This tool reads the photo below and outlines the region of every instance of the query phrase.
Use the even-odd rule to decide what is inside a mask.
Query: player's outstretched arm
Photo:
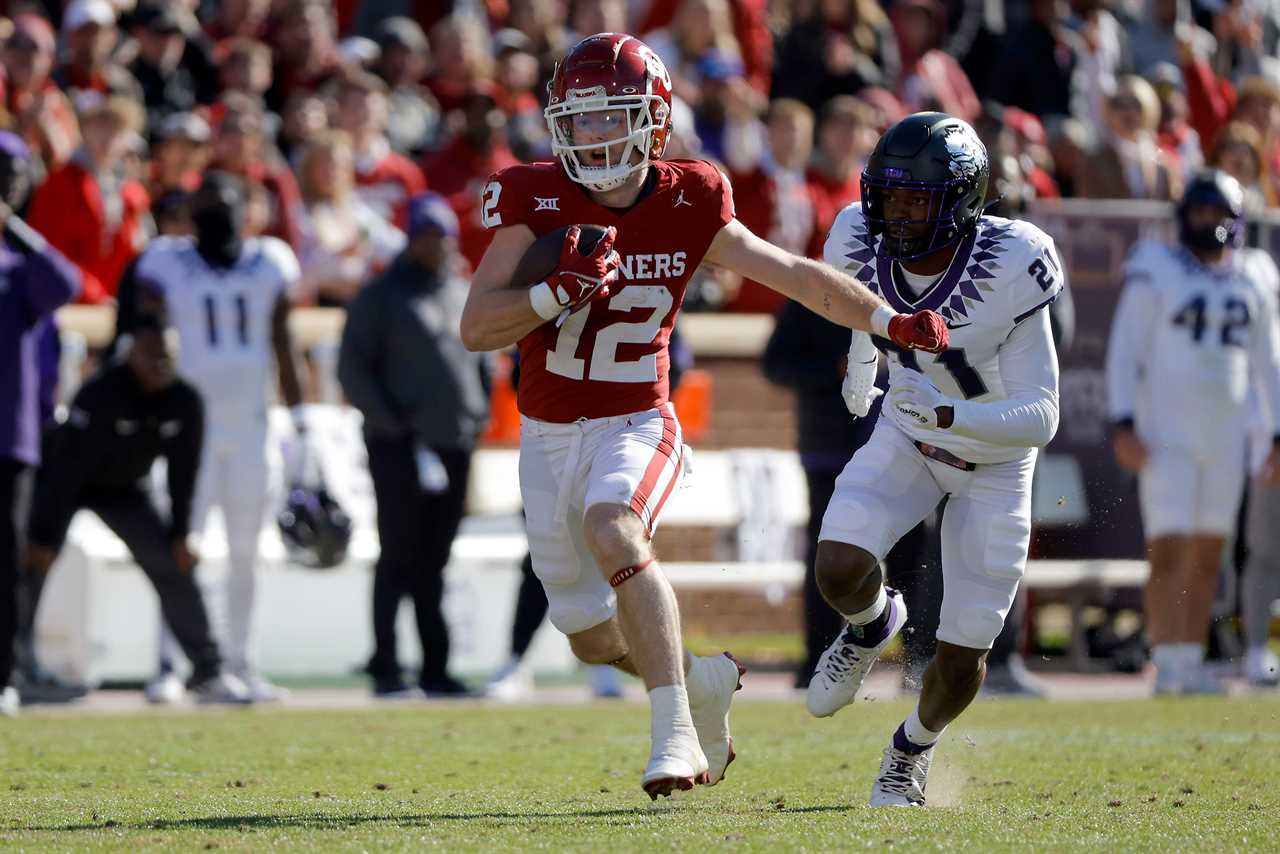
[[[546,321],[534,311],[527,290],[512,287],[512,277],[523,255],[536,239],[532,231],[522,223],[497,229],[473,276],[471,286],[461,319],[461,338],[466,349],[474,351],[499,350],[510,346]]]
[[[730,269],[746,278],[754,279],[804,305],[819,315],[837,324],[889,338],[901,347],[939,352],[947,348],[948,334],[943,319],[934,312],[919,312],[913,315],[899,315],[857,280],[823,263],[792,254],[756,236],[735,219],[729,221],[716,235],[705,257],[706,261]]]

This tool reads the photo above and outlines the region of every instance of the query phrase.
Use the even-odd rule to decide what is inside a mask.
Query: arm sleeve
[[[379,382],[379,343],[381,339],[379,289],[372,287],[364,290],[350,306],[340,345],[338,376],[344,392],[351,404],[361,411],[366,427],[383,434],[400,434],[407,430],[402,419],[385,394]]]
[[[82,279],[80,271],[36,231],[14,215],[6,221],[4,232],[9,245],[23,254],[23,275],[17,278],[24,290],[25,301],[34,317],[44,317],[76,297],[80,290]]]
[[[189,397],[190,402],[184,413],[180,433],[171,440],[166,450],[168,486],[171,505],[171,539],[184,538],[189,532],[193,496],[203,448],[204,420],[203,401],[193,389]]]
[[[999,445],[1013,447],[1043,447],[1053,438],[1059,421],[1057,357],[1054,350],[1047,311],[1041,311],[1016,326],[1001,346],[998,354],[999,368],[1007,398],[990,402],[954,401],[954,421],[950,429],[953,433]]]
[[[1155,289],[1145,278],[1132,278],[1123,289],[1111,329],[1106,355],[1106,373],[1109,417],[1113,422],[1133,418],[1135,410],[1141,367],[1148,352],[1158,310],[1159,297]]]

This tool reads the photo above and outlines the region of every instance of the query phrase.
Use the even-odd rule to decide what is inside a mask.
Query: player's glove
[[[942,316],[930,309],[910,314],[897,314],[887,322],[888,336],[894,344],[903,349],[917,349],[932,353],[938,353],[948,348],[949,332]]]
[[[582,229],[575,226],[567,230],[556,272],[530,290],[530,300],[535,312],[545,320],[556,319],[562,312],[575,310],[587,302],[608,297],[610,285],[617,280],[620,257],[613,247],[617,232],[612,225],[599,240],[591,253],[584,256],[577,250]]]
[[[891,383],[886,402],[900,414],[924,429],[938,429],[938,407],[948,405],[950,401],[927,377],[915,371],[904,370],[895,374]]]

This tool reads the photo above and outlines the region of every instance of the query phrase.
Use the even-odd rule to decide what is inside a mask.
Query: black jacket
[[[79,508],[142,489],[156,459],[163,456],[167,459],[171,514],[171,534],[175,539],[188,534],[194,489],[203,443],[204,420],[202,399],[193,387],[179,379],[160,393],[144,394],[128,365],[118,364],[108,367],[82,387],[74,399],[67,420],[51,430],[45,442],[44,463],[38,479],[29,526],[30,540],[43,546],[60,547],[72,517]]]

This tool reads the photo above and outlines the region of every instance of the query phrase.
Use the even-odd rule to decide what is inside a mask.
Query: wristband
[[[870,330],[872,334],[885,338],[890,338],[888,329],[889,323],[898,313],[885,304],[880,304],[872,313],[870,317]]]
[[[556,297],[551,285],[544,281],[529,289],[529,297],[531,305],[535,313],[544,320],[554,320],[564,308]]]

